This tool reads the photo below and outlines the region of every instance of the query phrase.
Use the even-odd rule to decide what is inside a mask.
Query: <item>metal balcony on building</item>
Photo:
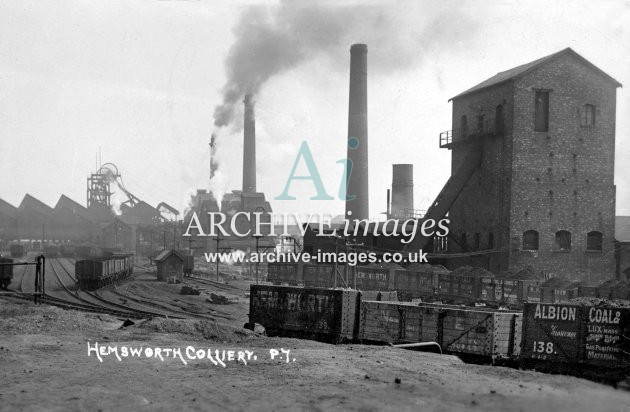
[[[500,135],[504,132],[503,119],[498,120],[493,117],[479,116],[473,125],[462,125],[462,127],[452,130],[441,132],[439,136],[439,147],[449,149],[458,144],[469,143],[484,137],[490,137]]]

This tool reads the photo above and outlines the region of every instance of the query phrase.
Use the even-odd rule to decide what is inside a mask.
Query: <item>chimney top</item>
[[[364,44],[359,43],[351,45],[350,51],[352,52],[355,51],[367,51],[367,44]]]

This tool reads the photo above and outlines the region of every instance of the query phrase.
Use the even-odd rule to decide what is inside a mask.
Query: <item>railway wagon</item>
[[[268,263],[268,272],[267,281],[275,285],[298,285],[299,280],[302,276],[302,266],[295,263]],[[300,272],[298,275],[298,268]]]
[[[50,258],[54,258],[58,257],[59,253],[59,248],[57,245],[53,244],[46,244],[44,248],[44,253],[46,257]]]
[[[415,298],[430,299],[437,299],[438,295],[438,273],[430,271],[410,271],[397,269],[394,273],[394,285],[395,289],[398,293],[399,299],[403,301],[410,301]]]
[[[87,259],[102,257],[104,252],[98,247],[89,245],[79,245],[75,247],[75,254],[78,258]]]
[[[617,299],[628,300],[630,296],[630,289],[629,284],[623,281],[613,280],[609,280],[599,285],[597,289],[597,293],[598,297],[605,299]]]
[[[545,303],[558,303],[567,302],[571,299],[578,297],[579,287],[552,287],[540,286],[540,302]]]
[[[11,282],[13,275],[13,266],[9,264],[13,264],[13,259],[2,257],[0,257],[0,264],[7,264],[5,265],[0,265],[0,288],[6,290]]]
[[[71,245],[60,245],[59,248],[59,256],[66,257],[73,257],[75,253],[75,246]]]
[[[495,298],[497,303],[515,308],[522,308],[523,302],[537,302],[541,300],[540,289],[540,282],[536,280],[501,279],[496,279],[495,284],[496,282]]]
[[[533,303],[524,305],[521,359],[521,364],[526,367],[615,381],[621,379],[630,372],[630,309],[607,305],[578,305],[567,303],[552,304]]]
[[[300,283],[306,287],[332,288],[335,283],[334,276],[334,265],[314,264],[304,264],[302,268],[303,281]],[[341,286],[341,282],[339,282],[337,286]]]
[[[444,352],[489,359],[494,362],[512,360],[519,358],[522,318],[521,312],[499,310],[488,308],[464,308],[460,306],[422,303],[381,302],[361,300],[359,339],[371,342],[394,343],[437,342]]]
[[[15,243],[10,245],[10,251],[11,257],[20,258],[18,257],[23,257],[25,254],[25,249],[24,245],[17,243]]]
[[[317,288],[288,287],[264,285],[250,285],[250,300],[249,319],[250,323],[258,323],[264,326],[269,336],[297,337],[328,342],[338,342],[355,339],[358,333],[358,324],[360,292],[354,291]]]
[[[375,266],[359,266],[353,267],[338,265],[337,287],[348,286],[364,291],[396,291],[400,301],[410,301],[417,298],[433,301],[440,300],[446,303],[466,304],[485,303],[494,306],[507,306],[514,309],[521,308],[524,302],[556,302],[565,301],[577,296],[577,287],[562,285],[554,285],[542,286],[539,280],[528,280],[497,278],[491,275],[458,274],[428,268],[424,270],[408,270],[397,268],[386,268]],[[274,284],[299,285],[311,287],[333,287],[335,283],[333,275],[334,266],[329,264],[273,263],[268,266],[269,270],[268,281]]]
[[[349,286],[354,287],[359,290],[382,291],[389,291],[395,289],[395,270],[388,268],[372,266],[357,266],[348,271],[348,280]],[[339,271],[344,274],[343,268]]]
[[[111,257],[107,258],[99,258],[84,260],[78,260],[75,264],[75,274],[79,287],[86,290],[94,290],[107,285],[113,284],[129,276],[133,271],[133,264],[134,262],[133,255],[127,254],[115,254]]]
[[[440,298],[452,303],[469,303],[472,301],[487,301],[494,302],[497,284],[494,280],[494,277],[458,275],[450,273],[451,274],[442,274],[438,276],[438,294]]]

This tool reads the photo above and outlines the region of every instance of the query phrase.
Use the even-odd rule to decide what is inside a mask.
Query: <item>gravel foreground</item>
[[[304,340],[262,337],[236,327],[208,321],[149,320],[121,329],[122,321],[109,316],[78,313],[44,305],[39,307],[0,298],[0,410],[12,411],[29,410],[79,411],[198,410],[309,410],[318,411],[339,410],[408,411],[427,410],[626,411],[630,410],[630,392],[576,378],[498,367],[465,364],[456,357],[381,347],[354,345],[330,345]],[[123,355],[125,349],[141,350],[139,356]],[[217,362],[217,350],[225,366]],[[174,353],[173,349],[179,349],[181,357]]]

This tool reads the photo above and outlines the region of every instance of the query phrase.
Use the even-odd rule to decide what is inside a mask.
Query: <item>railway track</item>
[[[137,313],[126,311],[119,311],[95,305],[78,303],[48,295],[44,295],[41,302],[54,306],[69,310],[75,310],[92,313],[107,314],[118,318],[129,319],[144,319],[148,317],[143,313]],[[13,291],[2,293],[1,297],[10,298],[32,301],[32,294],[28,293]]]
[[[153,270],[153,267],[146,265],[134,264],[134,267],[137,268],[138,268],[146,272]]]
[[[78,291],[71,291],[62,280],[58,270],[55,266],[54,261],[58,264],[66,275],[76,283],[76,280],[62,264],[56,259],[49,259],[51,269],[58,283],[65,292],[81,303],[76,303],[48,295],[45,297],[63,304],[69,304],[81,309],[90,309],[105,313],[109,313],[116,316],[122,316],[131,318],[168,317],[168,315],[161,313],[139,310],[113,302],[108,301],[97,295],[84,291],[89,296],[98,301],[99,303],[92,302],[80,296]]]
[[[28,270],[29,266],[25,266],[21,276],[18,288],[19,292],[24,292],[24,281],[26,277]]]
[[[82,291],[82,292],[99,301],[119,308],[130,309],[128,305],[117,303],[103,297],[98,290],[94,291]],[[176,315],[188,315],[188,313],[179,312],[169,309],[157,307],[159,309],[166,309],[166,312],[161,312],[157,313],[152,311],[146,311],[148,313],[153,313],[165,317],[180,318]],[[121,296],[122,298],[133,302],[137,304],[148,308],[152,306],[158,307],[155,305],[150,305],[137,299],[132,299],[126,296],[124,296],[111,289],[106,289],[111,293]],[[70,272],[64,263],[72,263],[67,259],[63,260],[59,259],[58,262],[65,273],[76,283],[76,279]],[[143,311],[143,309],[137,309],[131,308],[131,309]]]
[[[178,318],[186,318],[195,317],[205,319],[212,319],[212,316],[220,316],[222,314],[218,314],[210,316],[205,314],[174,309],[149,300],[142,299],[137,297],[132,297],[127,294],[123,294],[109,287],[102,289],[121,298],[135,303],[141,306],[157,309],[161,312],[145,311],[145,312],[165,317]],[[107,299],[101,296],[100,292],[98,290],[93,292],[89,291],[81,291],[97,300],[106,304],[112,305],[118,308],[127,309],[131,308],[128,305],[120,304]],[[69,270],[65,266],[62,260],[57,260],[60,266],[71,279],[76,282],[76,279],[71,275]]]
[[[206,314],[202,313],[190,312],[183,310],[179,310],[168,307],[166,305],[144,299],[137,296],[131,296],[127,293],[122,293],[113,289],[108,291],[124,299],[127,299],[131,301],[139,304],[146,305],[156,308],[168,311],[189,317],[194,317],[198,318],[211,320],[215,320],[216,317],[220,317],[224,319],[230,319],[229,314],[224,312],[221,312],[213,310],[214,314]]]
[[[68,261],[61,258],[51,258],[46,261],[49,270],[48,274],[52,272],[53,277],[47,276],[47,292],[42,298],[41,302],[66,309],[94,313],[108,314],[120,318],[140,319],[154,317],[168,317],[177,319],[190,318],[197,318],[214,320],[218,317],[227,319],[227,314],[212,310],[211,314],[192,312],[175,309],[166,305],[121,293],[108,288],[108,292],[144,307],[157,309],[157,311],[151,310],[141,310],[106,299],[96,292],[73,290],[68,284],[76,285],[76,279],[67,267]],[[32,294],[25,290],[25,282],[30,268],[26,266],[21,276],[17,290],[12,290],[7,293],[2,296],[32,301]],[[55,292],[70,296],[70,299],[51,295]],[[224,285],[216,284],[210,281],[207,283],[227,289]],[[57,290],[52,286],[53,282],[60,286]],[[143,270],[148,270],[145,266],[135,265]]]
[[[186,277],[185,279],[198,282],[199,283],[213,286],[219,289],[230,291],[239,290],[236,286],[227,285],[223,283],[203,278],[191,277]]]

